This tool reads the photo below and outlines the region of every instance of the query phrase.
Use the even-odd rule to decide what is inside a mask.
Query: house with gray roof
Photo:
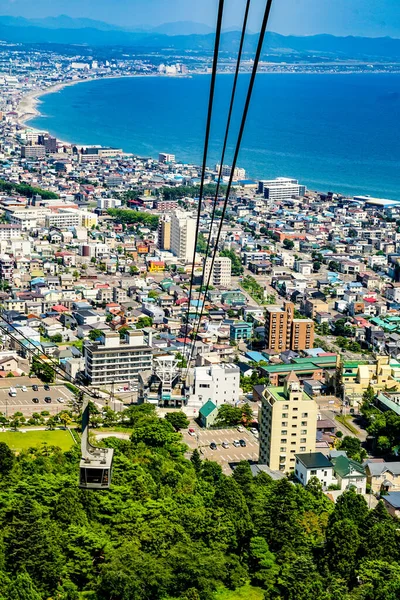
[[[400,491],[400,462],[391,462],[367,460],[365,464],[364,464],[367,477],[367,481],[373,492],[382,492],[380,491],[389,492]]]

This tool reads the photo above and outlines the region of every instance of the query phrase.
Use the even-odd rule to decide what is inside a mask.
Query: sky
[[[274,0],[269,29],[284,34],[309,35],[323,33],[338,35],[385,36],[400,37],[400,0]],[[218,0],[0,0],[0,15],[22,16],[27,18],[55,16],[66,14],[73,17],[85,17],[125,26],[149,25],[154,26],[167,22],[178,21],[194,21],[214,26]],[[226,0],[225,27],[231,27],[240,24],[244,8],[245,0]],[[257,31],[265,0],[252,0],[252,12],[249,24],[250,30]]]

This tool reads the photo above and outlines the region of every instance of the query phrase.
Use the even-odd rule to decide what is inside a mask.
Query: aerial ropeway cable
[[[195,260],[196,246],[198,237],[202,202],[203,198],[205,174],[207,166],[207,159],[211,125],[215,90],[215,86],[217,71],[222,24],[224,5],[224,0],[219,0],[216,30],[210,88],[207,116],[203,154],[201,177],[199,195],[194,245],[193,256],[188,301],[186,319],[186,323],[184,339],[183,357],[185,357],[187,335],[191,304],[193,287],[193,278],[195,266]]]
[[[218,200],[222,177],[222,167],[224,163],[231,123],[233,110],[236,96],[237,85],[239,74],[246,31],[251,0],[247,0],[245,9],[242,29],[236,65],[227,120],[221,157],[220,162],[220,170],[218,176],[213,204],[210,227],[207,242],[205,257],[205,262],[203,268],[200,289],[198,299],[199,301],[196,307],[195,327],[198,314],[198,308],[204,287],[205,269],[211,243],[212,231],[215,218],[215,213]],[[210,283],[211,272],[210,270],[207,280],[208,281],[204,295],[204,300]],[[196,332],[192,341],[192,348],[189,354],[190,358],[194,348]],[[201,315],[197,325],[196,333],[200,326],[200,322],[203,315],[203,311],[201,311]]]
[[[201,310],[197,328],[198,331],[204,311],[205,298],[210,285],[211,277],[219,244],[222,227],[233,180],[234,172],[237,162],[247,118],[255,81],[262,51],[266,31],[268,23],[273,0],[267,0],[261,27],[250,79],[245,102],[235,149],[229,178],[224,201],[222,212],[215,242],[205,290],[201,306]],[[196,335],[194,334],[187,362],[187,375],[193,353]]]

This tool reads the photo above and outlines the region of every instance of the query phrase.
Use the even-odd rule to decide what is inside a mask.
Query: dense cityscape
[[[135,56],[119,58],[52,50],[3,43],[0,50],[0,485],[2,495],[0,549],[0,598],[7,600],[305,600],[394,600],[400,596],[399,537],[400,489],[400,201],[363,195],[346,197],[337,190],[313,191],[296,178],[255,179],[240,166],[209,165],[202,180],[202,166],[183,163],[166,142],[158,157],[140,157],[118,148],[75,144],[29,126],[40,95],[89,79],[143,75],[185,77],[209,71],[209,58]],[[263,65],[261,70],[344,72],[358,70],[397,71],[398,65],[361,64]],[[220,69],[231,72],[234,64],[229,56]],[[81,438],[87,442],[88,454],[81,452]]]

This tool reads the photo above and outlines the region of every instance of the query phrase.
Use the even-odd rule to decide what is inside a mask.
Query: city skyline
[[[353,35],[375,37],[385,36],[400,37],[400,4],[394,0],[384,0],[378,4],[372,0],[338,0],[334,5],[326,0],[282,0],[273,5],[269,29],[286,35],[312,35],[320,33],[327,33],[335,35]],[[55,2],[48,0],[39,0],[33,4],[26,0],[0,0],[0,14],[30,18],[54,17],[64,14],[74,18],[88,18],[101,20],[108,23],[131,28],[143,26],[156,27],[165,23],[179,21],[189,21],[198,22],[213,27],[215,23],[217,0],[204,0],[200,3],[189,3],[184,0],[175,0],[167,4],[161,0],[135,0],[131,3],[127,0],[115,0],[110,10],[110,3],[105,0],[98,0],[94,6],[93,0],[59,0]],[[224,27],[229,28],[239,26],[244,8],[244,0],[233,0],[226,6]],[[253,0],[249,24],[249,29],[257,31],[264,5],[263,0]]]

